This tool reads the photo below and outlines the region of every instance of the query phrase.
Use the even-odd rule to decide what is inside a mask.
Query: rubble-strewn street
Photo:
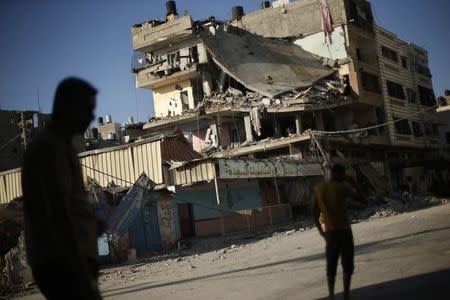
[[[285,299],[320,299],[326,295],[326,286],[324,278],[325,259],[323,253],[324,244],[316,230],[303,228],[263,235],[247,235],[248,239],[227,238],[227,247],[221,248],[222,238],[207,239],[193,244],[193,249],[184,251],[181,256],[170,255],[151,258],[136,264],[104,269],[100,281],[103,296],[108,299],[153,299],[157,298],[172,299]],[[354,279],[354,299],[393,299],[398,295],[402,295],[402,299],[444,299],[437,296],[450,291],[447,285],[450,265],[450,203],[432,207],[382,219],[371,218],[370,220],[353,225],[356,247],[356,269]],[[28,295],[22,299],[42,299],[36,295]],[[341,293],[341,282],[337,286],[337,292]]]

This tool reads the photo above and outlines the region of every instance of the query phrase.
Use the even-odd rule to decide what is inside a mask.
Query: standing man
[[[336,164],[331,168],[331,179],[327,182],[319,183],[315,188],[314,194],[315,198],[313,202],[312,212],[316,225],[321,236],[325,238],[326,244],[327,274],[327,278],[330,300],[334,300],[334,287],[338,261],[340,256],[343,269],[344,299],[350,299],[350,288],[351,278],[354,268],[354,248],[353,237],[347,207],[347,198],[357,194],[351,190],[349,186],[344,183],[346,176],[345,169],[342,165]]]
[[[96,282],[97,270],[97,237],[99,229],[98,223],[88,202],[83,187],[81,170],[77,156],[72,147],[72,140],[75,135],[81,134],[86,130],[93,119],[97,92],[89,83],[77,78],[67,78],[58,85],[55,94],[51,121],[33,141],[25,153],[22,177],[24,200],[25,232],[27,256],[35,280],[43,295],[48,299],[101,299]]]

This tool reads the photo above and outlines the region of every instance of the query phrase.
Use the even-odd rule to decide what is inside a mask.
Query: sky
[[[76,76],[88,80],[98,89],[96,114],[99,116],[112,115],[113,121],[124,122],[132,115],[136,121],[146,121],[153,113],[151,90],[136,89],[134,76],[131,72],[131,60],[133,53],[130,29],[133,24],[165,16],[165,1],[145,0],[131,0],[127,1],[113,0],[0,0],[0,109],[13,110],[39,110],[50,113],[54,91],[59,81],[68,76]],[[450,11],[450,0],[372,0],[375,18],[378,24],[397,34],[401,38],[426,48],[429,52],[430,68],[433,75],[433,82],[436,95],[442,95],[445,89],[450,89],[450,19],[447,15]],[[223,20],[230,18],[232,5],[243,5],[245,12],[251,12],[260,8],[260,0],[221,1],[205,0],[177,0],[177,9],[180,16],[187,8],[194,19],[203,19],[212,15]]]

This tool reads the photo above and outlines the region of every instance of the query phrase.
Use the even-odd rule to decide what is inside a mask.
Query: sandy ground
[[[226,248],[210,250],[225,242],[219,238],[195,243],[195,250],[185,251],[181,257],[157,257],[132,265],[103,269],[99,284],[105,299],[274,299],[325,299],[326,294],[324,247],[324,242],[315,229],[306,230],[302,229],[257,236],[250,239],[226,240]],[[425,209],[380,219],[375,219],[353,225],[356,248],[356,268],[352,286],[354,299],[446,299],[450,293],[450,203]],[[342,292],[341,272],[339,267],[336,289],[337,294]],[[19,299],[43,299],[41,295],[35,294],[22,297]],[[342,299],[340,294],[336,299]]]

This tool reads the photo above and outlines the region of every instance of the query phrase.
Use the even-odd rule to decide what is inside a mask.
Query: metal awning
[[[301,177],[324,176],[323,167],[318,163],[308,163],[290,160],[268,160],[246,159],[213,159],[209,158],[195,161],[187,162],[183,164],[176,165],[172,165],[171,171],[173,175],[175,185],[188,185],[215,179],[228,179],[251,178],[272,178]]]

